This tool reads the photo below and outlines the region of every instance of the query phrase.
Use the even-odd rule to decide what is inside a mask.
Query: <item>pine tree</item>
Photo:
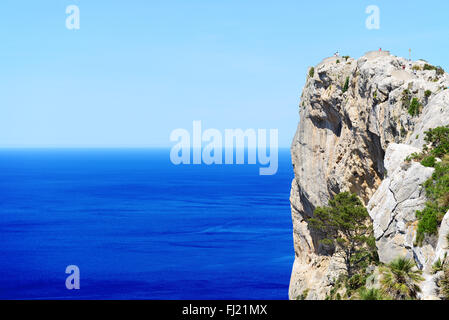
[[[308,221],[312,229],[316,230],[324,236],[320,243],[330,246],[335,246],[344,260],[349,279],[357,271],[362,263],[376,258],[377,256],[371,223],[368,212],[358,197],[354,194],[344,192],[335,196],[334,200],[330,200],[328,207],[317,207],[314,212],[314,216]]]

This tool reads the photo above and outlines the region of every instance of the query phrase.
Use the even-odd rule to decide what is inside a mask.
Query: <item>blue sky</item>
[[[279,128],[279,145],[285,147],[290,145],[299,119],[298,110],[299,99],[308,68],[338,50],[342,55],[361,56],[364,52],[382,47],[396,55],[407,56],[409,47],[415,59],[423,58],[448,70],[449,30],[449,0],[409,1],[244,1],[205,1],[158,1],[140,0],[118,1],[84,0],[1,0],[0,8],[0,147],[167,147],[173,145],[169,140],[170,132],[177,128],[191,129],[193,120],[202,120],[204,128],[254,128]],[[81,30],[69,30],[65,28],[66,6],[78,4],[81,14]],[[380,30],[365,29],[365,7],[376,4],[380,9]]]

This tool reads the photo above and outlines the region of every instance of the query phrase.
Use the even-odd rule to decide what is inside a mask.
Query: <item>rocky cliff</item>
[[[292,184],[290,197],[293,223],[295,256],[290,285],[289,297],[295,299],[307,291],[307,299],[323,299],[330,290],[343,267],[339,257],[329,252],[320,244],[318,236],[311,230],[307,222],[316,207],[326,205],[335,194],[345,191],[356,193],[364,202],[373,221],[376,244],[381,262],[388,263],[394,257],[401,255],[411,257],[425,273],[426,283],[423,289],[422,298],[432,297],[432,278],[429,267],[446,249],[438,237],[419,247],[414,246],[416,227],[415,211],[423,207],[426,201],[421,184],[432,175],[433,169],[424,167],[418,162],[406,163],[404,158],[422,148],[426,129],[449,124],[449,75],[421,60],[413,61],[391,55],[387,52],[371,52],[357,60],[347,57],[334,57],[326,59],[316,66],[310,69],[300,102],[300,121],[291,149],[295,177]],[[446,216],[441,228],[449,228],[449,215]],[[411,104],[412,99],[417,101]]]

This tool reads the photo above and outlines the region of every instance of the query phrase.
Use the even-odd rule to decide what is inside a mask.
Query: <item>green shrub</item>
[[[348,279],[346,283],[346,287],[348,291],[354,291],[362,287],[366,284],[366,279],[369,276],[362,272],[354,275],[350,278]]]
[[[309,291],[310,291],[309,289],[305,289],[296,299],[297,300],[306,300],[308,296]]]
[[[386,300],[386,299],[385,295],[381,292],[381,290],[373,288],[371,289],[367,289],[363,287],[359,291],[360,300]]]
[[[444,270],[443,276],[439,279],[438,283],[440,294],[445,300],[449,300],[449,267],[446,267]]]
[[[432,269],[433,274],[434,274],[440,271],[443,271],[445,263],[445,261],[440,259],[439,257],[438,260],[433,264]]]
[[[436,163],[436,158],[433,156],[428,156],[424,158],[421,162],[422,165],[426,167],[434,167]]]
[[[407,89],[405,89],[402,93],[401,101],[402,103],[402,107],[405,109],[409,109],[410,105],[411,98],[411,94],[409,90]]]
[[[340,62],[340,60],[337,59],[336,62],[338,65]]]
[[[334,283],[328,295],[327,294],[325,300],[337,300],[337,295],[337,291],[341,289],[344,281],[345,281],[346,276],[342,274],[336,279],[334,279]],[[339,297],[341,295],[339,294],[338,294]]]
[[[420,71],[421,69],[422,68],[418,65],[413,65],[412,70],[416,71]]]
[[[408,113],[412,116],[416,116],[420,114],[421,108],[422,106],[417,98],[413,98],[408,109]]]
[[[407,158],[406,161],[416,160],[421,162],[422,165],[436,168],[432,175],[424,184],[426,195],[428,201],[425,207],[422,211],[417,211],[418,225],[416,241],[416,245],[421,245],[424,239],[426,234],[430,235],[438,233],[438,228],[444,216],[449,209],[449,127],[439,127],[431,129],[425,132],[425,137],[424,139],[426,143],[423,147],[423,152],[419,153],[414,153]],[[437,163],[436,158],[443,159]]]
[[[417,211],[417,216],[419,220],[416,240],[418,245],[421,245],[425,235],[426,234],[432,235],[438,233],[438,228],[445,214],[449,209],[449,165],[443,161],[443,162],[435,164],[435,170],[431,178],[424,183],[426,197],[430,200],[426,203],[426,207],[421,211]]]
[[[349,77],[347,77],[344,84],[343,89],[343,93],[347,91],[349,88]]]
[[[433,93],[429,90],[426,90],[424,94],[426,98],[429,98],[432,94]]]
[[[421,161],[424,157],[425,156],[421,153],[418,153],[414,152],[405,159],[406,162],[409,162],[413,160],[417,161]]]
[[[444,214],[449,210],[449,198],[448,200],[449,192],[449,165],[446,160],[435,164],[435,170],[431,178],[424,183],[424,186],[426,191],[426,195],[429,199],[434,201],[435,203]]]
[[[431,154],[437,157],[441,157],[449,153],[449,127],[447,126],[445,127],[438,127],[425,132],[426,136],[425,141],[432,146]]]
[[[309,70],[309,77],[313,78],[314,76],[315,71],[314,67],[311,67]]]
[[[439,76],[440,76],[444,74],[445,72],[443,68],[439,66],[437,67],[427,64],[424,65],[424,70],[435,70],[438,77]]]
[[[380,281],[383,291],[395,299],[400,300],[416,299],[418,294],[421,290],[419,283],[425,279],[421,277],[422,271],[416,268],[414,261],[403,258],[398,258],[387,265],[380,268],[382,277]]]
[[[425,208],[421,211],[418,210],[416,214],[419,220],[418,225],[417,236],[416,241],[418,245],[422,245],[422,242],[424,239],[425,234],[430,234],[428,235],[436,234],[438,230],[439,220],[439,213],[437,209],[431,203],[427,203]]]

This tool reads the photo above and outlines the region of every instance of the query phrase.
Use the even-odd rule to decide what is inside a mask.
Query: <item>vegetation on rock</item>
[[[412,116],[416,116],[420,114],[422,107],[422,105],[417,98],[413,98],[408,108],[408,113]]]
[[[417,245],[421,245],[426,235],[437,234],[439,226],[444,216],[449,209],[449,127],[438,127],[425,132],[425,140],[426,144],[423,147],[423,152],[418,154],[414,153],[405,160],[414,160],[421,161],[421,164],[427,167],[434,167],[435,170],[431,178],[424,183],[424,187],[426,192],[426,197],[430,200],[426,203],[426,207],[421,211],[417,211],[418,223],[418,227],[416,241]]]
[[[425,64],[423,68],[423,70],[435,70],[437,75],[438,76],[443,75],[445,71],[444,70],[442,67],[438,66],[436,67],[432,65],[426,64]]]
[[[314,67],[311,67],[309,70],[309,77],[312,77],[310,78],[314,77],[315,70]]]
[[[376,288],[369,284],[369,279],[376,277],[368,272],[368,268],[361,271],[356,275],[350,278],[342,274],[335,282],[332,288],[326,298],[326,300],[408,300],[417,299],[418,295],[421,291],[420,283],[425,279],[422,276],[422,271],[417,268],[413,260],[406,259],[401,256],[387,265],[383,265],[376,267],[380,272],[379,278],[380,282]],[[449,279],[442,276],[439,282],[441,289],[442,293],[446,285],[449,285]]]
[[[349,88],[349,77],[347,77],[344,84],[343,89],[343,93],[347,91]]]
[[[368,212],[358,197],[354,194],[344,192],[336,195],[333,200],[329,200],[329,206],[325,207],[317,207],[314,212],[314,216],[308,220],[311,227],[324,235],[324,237],[321,241],[324,245],[337,247],[345,263],[348,276],[350,280],[362,267],[366,267],[367,262],[377,259],[377,255],[371,222]]]
[[[306,300],[308,296],[309,290],[310,289],[306,289],[295,299],[298,300]]]
[[[326,298],[328,300],[356,299],[365,300],[410,299],[416,299],[418,294],[421,290],[418,283],[424,279],[421,277],[422,271],[417,269],[413,261],[402,258],[398,258],[388,265],[380,267],[381,277],[381,288],[367,288],[368,278],[373,276],[369,269],[379,264],[371,223],[367,210],[357,196],[348,192],[338,193],[325,207],[317,207],[314,212],[314,216],[308,220],[309,226],[323,235],[322,244],[329,246],[334,246],[345,262],[347,272],[339,276]]]
[[[381,280],[382,290],[394,299],[399,300],[403,300],[416,299],[418,294],[421,290],[419,283],[425,279],[421,277],[423,271],[417,269],[414,261],[403,258],[398,258],[390,263],[388,266],[381,267],[381,271],[382,275]]]
[[[359,290],[359,299],[362,300],[388,300],[388,297],[380,290],[375,288],[367,289],[364,287]]]
[[[437,273],[442,272],[436,280],[437,288],[437,293],[441,298],[445,300],[449,300],[449,261],[447,256],[447,252],[446,252],[443,259],[438,259],[433,266],[433,274]],[[449,244],[449,234],[447,235],[448,241]]]
[[[410,90],[406,89],[404,90],[403,90],[401,99],[402,105],[402,106],[404,109],[408,109],[410,106],[410,104],[412,96],[410,92]]]
[[[434,264],[433,263],[432,270],[434,274],[440,271],[443,271],[445,267],[446,262],[447,254],[446,254],[443,260],[440,257]]]
[[[437,284],[438,284],[439,289],[439,293],[442,298],[446,300],[449,300],[449,267],[446,267],[444,270],[443,274],[439,279]]]
[[[420,114],[422,110],[423,105],[420,102],[418,98],[414,97],[413,96],[409,89],[404,89],[406,90],[403,90],[401,98],[402,106],[405,110],[406,108],[408,112],[411,116],[416,116]],[[428,97],[427,94],[429,93],[425,93],[425,96]],[[432,92],[428,91],[430,92],[430,97],[431,93]]]

